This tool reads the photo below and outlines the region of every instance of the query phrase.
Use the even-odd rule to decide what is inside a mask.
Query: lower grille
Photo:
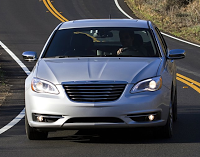
[[[118,99],[121,95],[125,88],[126,84],[68,84],[70,85],[65,84],[63,86],[66,92],[66,93],[71,100],[79,102],[96,102],[109,101],[113,101]]]
[[[80,117],[76,117],[78,118],[71,118],[64,123],[124,123],[121,119],[112,117],[82,117],[84,118]]]

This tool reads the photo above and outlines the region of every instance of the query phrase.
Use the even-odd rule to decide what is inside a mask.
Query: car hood
[[[138,57],[136,58],[120,57],[122,58],[115,57],[111,58],[107,57],[103,58],[94,58],[91,57],[87,58],[58,58],[50,59],[44,58],[39,61],[37,67],[36,77],[47,80],[55,84],[61,84],[65,82],[78,81],[125,81],[129,83],[135,83],[141,80],[152,77],[157,76],[157,71],[159,66],[161,62],[161,58],[142,58]]]

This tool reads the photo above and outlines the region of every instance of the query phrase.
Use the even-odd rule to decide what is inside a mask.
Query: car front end
[[[93,58],[89,60],[86,57],[81,59],[73,59],[69,62],[66,61],[69,59],[47,59],[38,63],[38,66],[33,74],[28,77],[26,81],[26,110],[31,128],[32,127],[42,129],[66,129],[101,128],[119,128],[155,126],[165,125],[168,116],[170,101],[170,89],[162,82],[162,76],[154,76],[157,74],[151,70],[153,69],[160,64],[161,59],[153,58],[148,59],[138,58],[136,59],[124,58],[120,60],[117,58]],[[69,72],[69,68],[65,70],[58,66],[69,67],[69,64],[76,64],[76,66],[71,66]],[[142,75],[149,72],[147,71],[151,71],[150,78],[146,78]],[[136,64],[142,66],[139,68],[134,65],[137,60]],[[98,73],[94,70],[98,68],[100,69]],[[117,69],[121,71],[118,75]],[[137,71],[134,73],[130,73],[130,71]],[[109,68],[114,68],[110,72]],[[87,68],[90,63],[91,67]],[[126,67],[125,63],[129,63]],[[137,67],[135,68],[129,68],[127,67]]]
[[[48,132],[53,130],[84,129],[126,128],[143,127],[161,127],[163,134],[167,137],[172,137],[172,132],[173,116],[177,117],[177,105],[175,101],[177,96],[176,87],[176,66],[173,60],[185,58],[185,50],[175,50],[169,51],[164,40],[155,27],[150,21],[125,19],[102,19],[100,20],[81,20],[65,22],[57,26],[49,38],[42,51],[38,59],[35,52],[29,51],[23,53],[24,59],[28,61],[38,61],[31,73],[27,78],[25,84],[25,104],[26,112],[25,121],[26,133],[29,139],[33,140],[47,138]]]

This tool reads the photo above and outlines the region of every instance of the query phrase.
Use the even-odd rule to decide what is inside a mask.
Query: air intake
[[[72,118],[66,121],[65,123],[124,123],[124,121],[120,120],[122,119],[111,117],[78,117],[76,118]]]

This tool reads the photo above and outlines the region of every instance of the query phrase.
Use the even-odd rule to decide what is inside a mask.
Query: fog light
[[[43,116],[37,116],[37,120],[40,122],[42,122],[44,120]]]
[[[150,121],[153,121],[155,117],[154,115],[149,115],[148,118]]]

